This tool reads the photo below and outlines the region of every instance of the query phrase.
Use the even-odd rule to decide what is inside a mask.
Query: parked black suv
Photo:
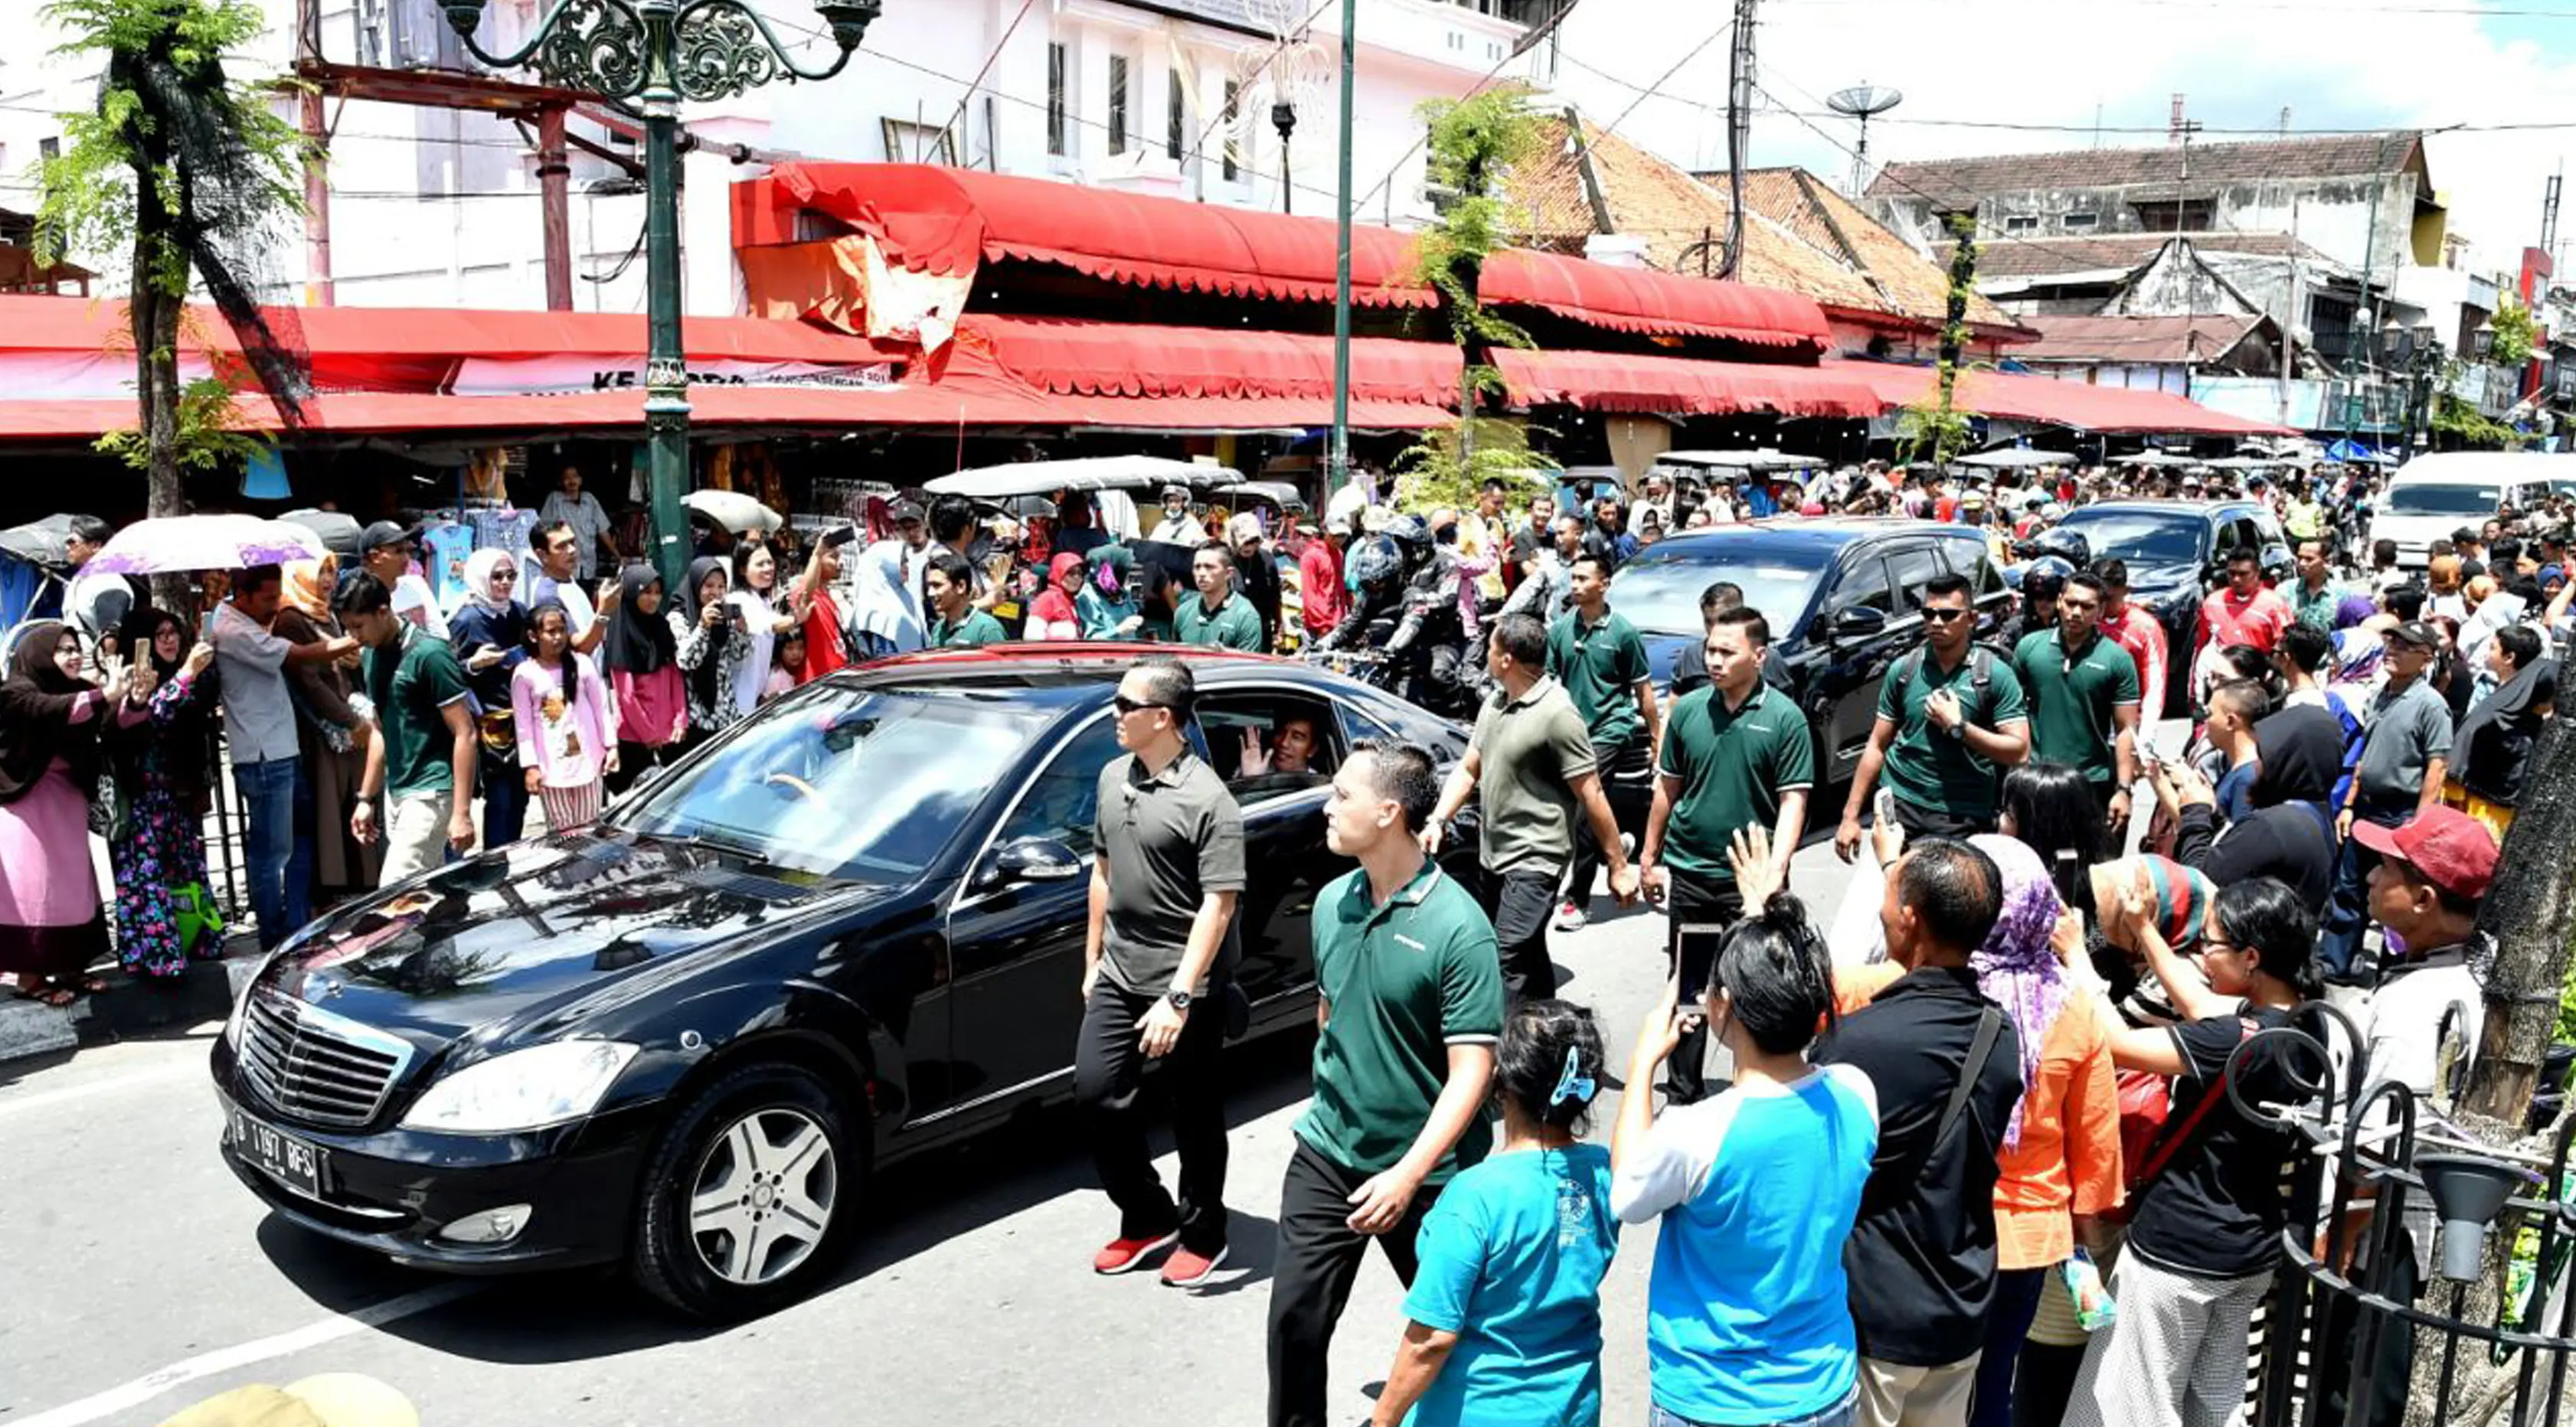
[[[494,849],[363,898],[300,931],[262,965],[212,1051],[225,1163],[282,1219],[406,1264],[480,1274],[626,1260],[644,1286],[687,1311],[720,1318],[765,1311],[811,1290],[855,1231],[872,1169],[1070,1093],[1099,772],[1118,752],[1110,696],[1144,646],[1014,644],[910,656],[831,676],[771,705],[633,793],[597,824]],[[1429,746],[1444,764],[1464,755],[1465,731],[1368,686],[1293,662],[1186,650],[1198,677],[1197,748],[1240,801],[1251,881],[1239,907],[1241,988],[1251,1035],[1314,1024],[1310,917],[1324,884],[1350,867],[1324,844],[1329,776],[1357,739],[1395,737]],[[1242,767],[1247,736],[1293,719],[1308,723],[1314,752],[1304,768]],[[1442,856],[1453,871],[1475,865],[1473,825]]]
[[[2201,502],[2135,500],[2093,504],[2070,511],[2054,529],[2084,535],[2094,559],[2117,558],[2125,563],[2130,583],[2130,601],[2149,610],[2164,627],[2169,645],[2168,713],[2180,710],[2187,697],[2198,609],[2205,594],[2224,580],[2224,557],[2239,546],[2257,549],[2266,581],[2276,585],[2288,583],[2295,575],[2294,554],[2273,514],[2259,502],[2244,500]]]
[[[1611,604],[1645,636],[1657,687],[1667,687],[1676,654],[1705,635],[1697,601],[1708,584],[1725,579],[1743,587],[1748,605],[1766,615],[1772,630],[1771,654],[1816,732],[1819,772],[1828,784],[1849,779],[1872,730],[1881,678],[1892,661],[1921,644],[1920,589],[1944,572],[1972,580],[1980,639],[1994,635],[2011,600],[1982,532],[1969,526],[1894,518],[1798,518],[1766,520],[1663,540],[1619,567],[1612,584]]]

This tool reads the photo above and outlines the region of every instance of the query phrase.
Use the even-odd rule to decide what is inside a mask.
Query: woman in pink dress
[[[106,984],[86,976],[87,967],[109,951],[102,901],[89,850],[88,810],[100,772],[99,730],[124,702],[126,677],[120,670],[104,689],[86,680],[78,637],[61,621],[45,620],[22,628],[0,685],[0,869],[0,964],[21,997],[60,1007]]]
[[[558,602],[542,602],[527,618],[531,654],[512,674],[512,690],[516,726],[520,731],[518,750],[528,791],[542,802],[549,831],[560,831],[595,821],[603,806],[603,777],[618,766],[615,722],[609,710],[607,690],[588,657],[571,650],[567,611]]]
[[[663,612],[665,594],[660,576],[649,565],[628,564],[621,574],[620,603],[601,645],[601,661],[614,697],[614,719],[618,757],[609,774],[606,788],[611,797],[622,793],[647,772],[677,758],[687,726],[686,690],[677,661],[677,640]]]

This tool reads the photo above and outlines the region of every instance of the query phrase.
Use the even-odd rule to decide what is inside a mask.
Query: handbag
[[[2206,1120],[2210,1111],[2227,1097],[2228,1073],[2224,1068],[2208,1094],[2202,1096],[2179,1125],[2169,1125],[2171,1110],[2171,1078],[2144,1071],[2123,1071],[2118,1074],[2119,1125],[2126,1183],[2123,1204],[2099,1217],[2114,1223],[2126,1223],[2149,1188],[2158,1180]],[[2240,1046],[2254,1034],[2255,1026],[2240,1015]]]

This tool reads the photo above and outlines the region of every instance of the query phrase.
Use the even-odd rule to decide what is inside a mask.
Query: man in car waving
[[[1099,1274],[1125,1273],[1178,1242],[1160,1275],[1165,1284],[1186,1287],[1201,1285],[1226,1257],[1228,1215],[1222,1201],[1228,1150],[1219,1057],[1224,1024],[1221,993],[1241,955],[1233,924],[1245,873],[1241,815],[1232,794],[1184,739],[1196,692],[1189,669],[1169,657],[1152,657],[1126,670],[1115,697],[1116,739],[1129,753],[1109,762],[1100,774],[1082,996],[1087,1003],[1076,1048],[1074,1087],[1104,1190],[1121,1211],[1119,1234],[1093,1260]],[[1140,1098],[1145,1061],[1169,1060],[1162,1078],[1173,1096],[1180,1193],[1177,1206],[1153,1167]]]

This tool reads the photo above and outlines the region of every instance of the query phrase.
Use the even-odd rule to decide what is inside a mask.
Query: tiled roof
[[[1803,293],[1829,309],[1896,315],[1936,326],[1944,320],[1947,274],[1820,181],[1805,180],[1796,169],[1748,173],[1745,250],[1737,277],[1749,283]],[[1689,274],[1701,271],[1700,245],[1714,234],[1707,258],[1713,268],[1728,226],[1728,194],[1586,122],[1581,130],[1613,232],[1644,241],[1650,267]],[[1579,159],[1568,152],[1566,118],[1548,116],[1535,159],[1514,168],[1507,194],[1505,224],[1527,245],[1580,254],[1586,238],[1599,230]],[[1971,300],[1968,316],[1972,323],[2009,328],[2014,319],[1980,296]]]
[[[2032,361],[2099,361],[2121,363],[2160,364],[2214,361],[2238,345],[2262,320],[2261,316],[2198,315],[2194,316],[2031,316],[2021,321],[2042,335],[2036,343],[2015,349],[2015,358]]]
[[[1980,279],[2027,278],[2069,273],[2134,269],[2152,259],[2165,245],[2180,236],[2205,253],[2274,257],[2297,256],[2301,261],[2340,271],[2340,265],[2313,247],[2282,233],[2186,232],[2048,236],[2000,235],[1981,238],[1977,271]],[[1946,264],[1953,246],[1947,242],[1934,245],[1934,258]]]
[[[2094,149],[1892,163],[1885,166],[1866,191],[1869,198],[1896,200],[1927,198],[1943,208],[1967,208],[1989,195],[2040,190],[2175,186],[2183,170],[2184,150],[2171,146]],[[2418,152],[2421,135],[2412,131],[2224,143],[2193,143],[2188,150],[2188,180],[2195,185],[2303,178],[2364,176],[2404,171]]]

